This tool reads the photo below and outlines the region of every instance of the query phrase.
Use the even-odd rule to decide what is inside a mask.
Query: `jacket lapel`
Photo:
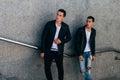
[[[52,37],[54,38],[56,31],[56,29],[55,20],[54,23],[51,30],[52,30]]]
[[[93,29],[91,29],[91,32],[89,42],[92,38],[93,34]]]
[[[84,26],[84,32],[85,40],[87,43],[86,34],[86,26]]]
[[[61,35],[64,27],[62,22],[61,26],[58,36],[59,39]]]

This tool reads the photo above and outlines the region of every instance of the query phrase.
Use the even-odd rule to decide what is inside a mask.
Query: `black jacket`
[[[49,21],[45,26],[45,27],[43,31],[41,43],[41,52],[48,53],[50,50],[52,46],[54,39],[54,38],[56,31],[55,21],[56,22],[54,19],[53,21]],[[69,26],[63,22],[62,23],[61,27],[58,37],[61,41],[62,43],[58,45],[58,50],[60,54],[63,54],[64,48],[64,43],[65,43],[71,40],[71,36],[69,28]]]
[[[77,32],[75,38],[76,36],[75,41],[75,48],[77,52],[78,57],[79,56],[83,54],[86,44],[86,35],[85,28],[86,26],[79,28]],[[96,30],[92,28],[89,42],[91,51],[92,52],[92,56],[96,55],[95,54],[95,42]]]

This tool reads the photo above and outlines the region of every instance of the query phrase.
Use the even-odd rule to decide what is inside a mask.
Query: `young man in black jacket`
[[[45,72],[47,79],[48,80],[53,80],[51,72],[51,65],[54,58],[55,61],[57,66],[58,72],[58,76],[59,80],[63,80],[64,76],[63,62],[63,58],[64,44],[69,41],[71,40],[71,36],[70,32],[69,27],[66,23],[63,22],[63,18],[64,19],[66,15],[66,11],[62,9],[60,9],[57,11],[56,20],[50,21],[46,24],[44,29],[43,31],[41,43],[41,55],[40,53],[41,58],[44,58]]]
[[[95,21],[94,17],[90,16],[88,17],[87,18],[86,25],[83,27],[79,28],[76,34],[75,45],[77,53],[78,53],[80,65],[80,72],[84,75],[85,79],[86,80],[92,80],[91,75],[90,77],[91,62],[92,61],[96,60],[95,59],[95,41],[96,31],[93,27],[94,21]]]

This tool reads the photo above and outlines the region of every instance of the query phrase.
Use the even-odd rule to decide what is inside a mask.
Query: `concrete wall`
[[[102,48],[106,48],[111,47],[120,50],[119,39],[120,41],[120,35],[119,37],[120,29],[119,25],[120,27],[119,21],[120,23],[120,18],[119,13],[120,15],[120,9],[119,4],[120,6],[120,0],[0,0],[0,36],[8,38],[27,43],[38,46],[40,46],[40,39],[43,28],[47,21],[55,19],[56,11],[61,8],[65,9],[67,12],[67,16],[64,21],[71,26],[70,27],[70,28],[72,35],[73,38],[77,28],[83,26],[87,17],[87,16],[91,15],[95,17],[96,18],[96,22],[94,27],[97,31],[96,44],[97,49]],[[38,55],[38,51],[25,47],[2,41],[0,41],[0,73],[1,73],[9,77],[10,76],[15,76],[21,79],[22,80],[45,80],[45,76],[41,74],[45,73],[44,72],[43,69],[43,60],[40,59]],[[74,54],[72,43],[74,43],[72,39],[71,42],[65,45],[65,53],[70,54]],[[74,59],[69,59],[74,61],[71,62],[71,63],[73,67],[70,68],[77,73],[71,73],[65,76],[66,78],[67,76],[66,80],[73,75],[79,74],[78,73],[78,68],[73,69],[75,65],[76,66]],[[65,58],[65,64],[69,64],[69,60]],[[72,80],[78,78],[72,77],[74,79],[70,79]],[[103,60],[102,62],[98,65],[102,65]],[[113,62],[109,62],[110,65]],[[99,72],[97,75],[101,75]],[[100,57],[103,58],[100,60],[104,59],[104,57]],[[64,66],[67,68],[67,65]],[[97,64],[93,64],[96,65],[97,67]],[[110,73],[109,70],[108,73]],[[100,76],[103,77],[105,76]]]

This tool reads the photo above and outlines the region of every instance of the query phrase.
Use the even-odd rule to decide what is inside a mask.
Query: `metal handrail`
[[[31,45],[21,42],[10,39],[4,38],[5,37],[0,37],[0,40],[6,41],[12,43],[24,46],[35,49],[38,49],[38,47]]]
[[[96,51],[96,53],[100,53],[113,51],[119,53],[120,53],[120,51],[116,49],[112,48],[108,48],[106,49],[101,49]]]
[[[38,50],[39,48],[36,46],[35,46],[21,42],[10,39],[4,38],[5,37],[0,37],[0,40],[6,41],[12,43],[24,46]],[[120,53],[120,51],[113,48],[109,48],[105,49],[100,49],[96,51],[96,53],[100,53],[112,51],[119,53]],[[64,56],[73,57],[76,55],[72,55],[64,54]]]
[[[96,50],[95,54],[96,53],[101,53],[113,51],[114,52],[120,53],[120,51],[113,48],[105,48],[107,49],[102,49]],[[73,54],[74,55],[65,54],[66,57],[75,57],[77,55]],[[115,59],[118,60],[118,57]]]

